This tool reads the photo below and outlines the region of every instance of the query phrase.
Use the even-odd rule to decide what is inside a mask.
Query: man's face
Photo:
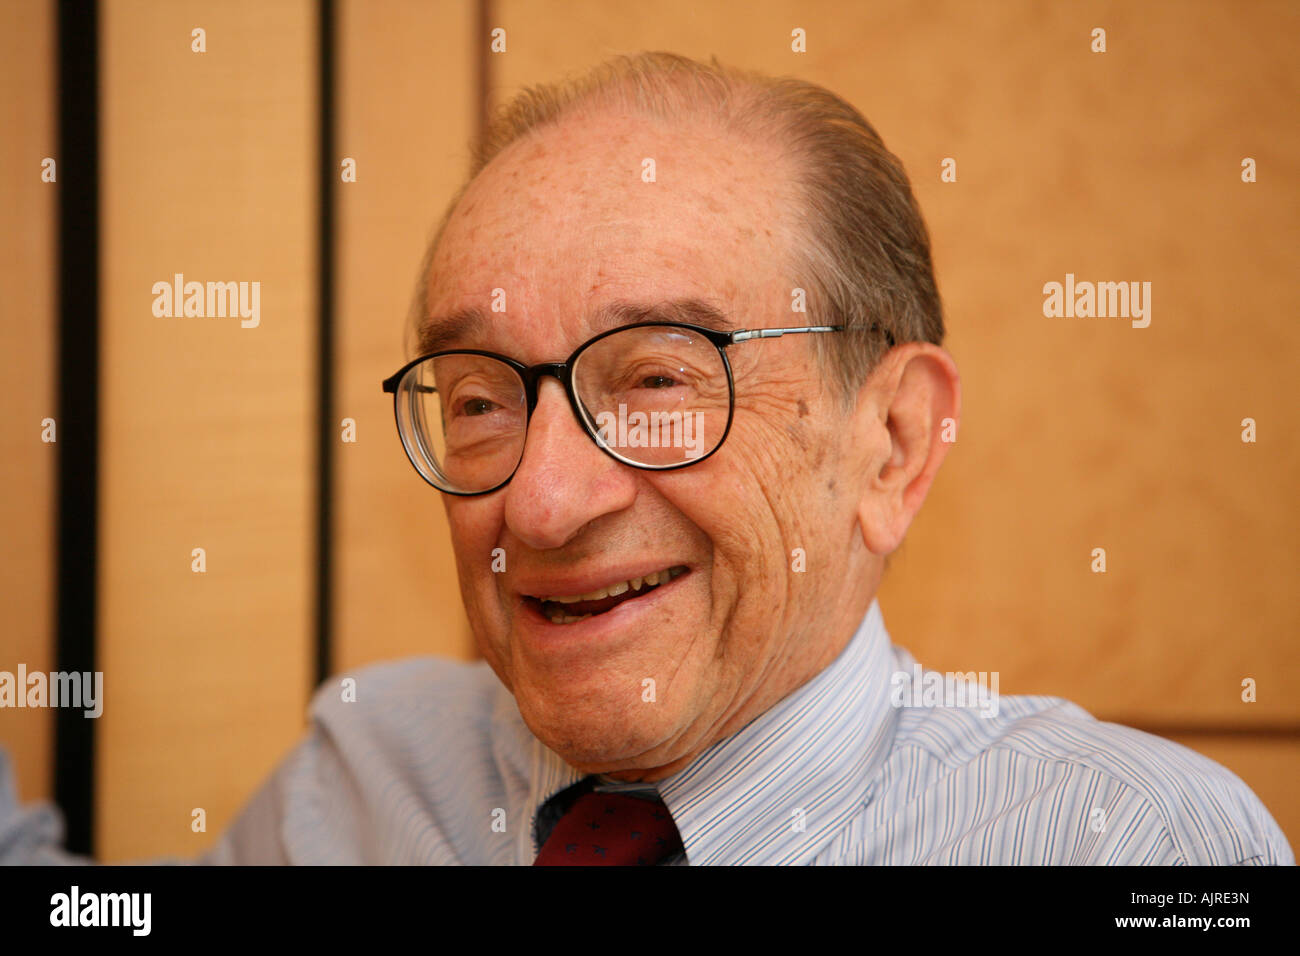
[[[865,553],[857,526],[856,469],[845,455],[844,421],[812,358],[810,335],[730,345],[736,396],[732,430],[718,454],[685,469],[655,472],[620,464],[598,448],[576,420],[557,379],[543,378],[522,461],[508,486],[479,498],[444,496],[466,610],[481,653],[515,697],[525,722],[540,739],[578,769],[654,779],[680,768],[706,745],[736,730],[827,665],[866,609]],[[792,169],[781,153],[692,126],[604,115],[566,121],[506,149],[472,184],[447,225],[430,273],[429,314],[437,317],[474,306],[489,314],[487,330],[449,345],[501,352],[527,364],[562,360],[596,331],[587,321],[600,306],[616,302],[650,306],[673,300],[702,299],[724,312],[738,328],[816,325],[821,317],[791,310],[793,288],[808,286],[808,276],[795,274]],[[552,623],[535,598],[586,594],[671,569],[686,570],[654,588],[629,589],[616,607],[573,623]],[[506,312],[491,312],[494,288],[506,291]],[[655,160],[655,182],[642,180],[646,158]],[[495,549],[505,552],[505,571],[494,570]]]

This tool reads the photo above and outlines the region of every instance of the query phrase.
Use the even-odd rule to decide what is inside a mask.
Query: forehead
[[[556,333],[569,321],[608,315],[610,303],[693,299],[713,303],[723,311],[750,306],[755,296],[772,295],[792,283],[788,270],[792,215],[790,163],[779,150],[698,122],[678,123],[646,118],[602,114],[570,117],[508,146],[472,183],[449,220],[427,276],[428,316],[445,316],[481,311],[499,328],[525,317],[529,327]]]

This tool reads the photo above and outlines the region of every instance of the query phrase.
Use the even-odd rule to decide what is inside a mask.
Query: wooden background
[[[335,447],[333,670],[419,653],[472,657],[440,501],[405,462],[379,382],[403,362],[402,322],[423,244],[462,177],[482,104],[627,51],[665,49],[826,84],[860,108],[908,168],[933,237],[937,275],[964,389],[963,430],[880,596],[890,632],[930,668],[1000,671],[1000,692],[1063,695],[1100,716],[1165,734],[1226,764],[1253,786],[1295,844],[1300,840],[1300,601],[1296,600],[1300,405],[1293,396],[1300,342],[1291,295],[1300,219],[1299,8],[1291,2],[754,2],[439,2],[341,0],[338,10],[336,157],[357,160],[357,183],[337,183],[336,412],[357,422],[357,442]],[[96,728],[96,855],[109,862],[205,849],[301,733],[314,675],[317,102],[317,5],[308,1],[116,2],[101,5],[101,519],[97,648],[108,701]],[[0,349],[0,415],[2,669],[52,670],[56,448],[38,438],[56,400],[56,185],[40,182],[40,159],[57,155],[53,4],[0,2]],[[1080,279],[1152,282],[1152,322],[1043,318],[1041,287],[1070,271]],[[150,286],[179,272],[199,281],[261,281],[262,321],[154,318]],[[0,726],[26,801],[52,794],[51,712],[4,710]],[[506,29],[506,53],[488,53],[489,28]],[[1107,29],[1107,53],[1090,52],[1092,28]],[[1257,420],[1258,443],[1241,443],[1242,418]],[[957,159],[957,183],[939,181],[944,157]],[[1241,182],[1240,161],[1257,160],[1258,183]],[[207,53],[190,52],[192,28],[206,29]],[[1107,549],[1107,573],[1090,572],[1094,547]],[[807,53],[790,52],[793,28],[807,30]],[[207,573],[190,571],[194,547],[206,548]],[[194,807],[207,810],[207,833],[190,830]],[[1241,701],[1243,678],[1257,681],[1257,702]]]

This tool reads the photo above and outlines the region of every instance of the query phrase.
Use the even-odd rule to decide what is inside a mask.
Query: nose
[[[546,376],[538,384],[538,402],[530,418],[523,456],[513,477],[505,489],[505,524],[524,545],[539,550],[562,547],[595,519],[631,506],[637,492],[634,469],[621,464],[600,450],[576,418],[561,383]]]

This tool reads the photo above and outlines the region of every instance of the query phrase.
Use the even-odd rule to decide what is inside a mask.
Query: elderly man
[[[357,674],[357,700],[343,702],[333,684],[316,695],[311,731],[205,859],[218,863],[657,864],[1010,863],[1039,864],[1292,864],[1286,839],[1254,795],[1226,769],[1170,742],[1095,719],[1062,699],[1017,697],[920,708],[898,683],[920,669],[888,636],[875,596],[889,555],[900,545],[952,443],[961,411],[958,371],[947,351],[925,227],[900,164],[854,108],[812,83],[769,79],[661,53],[613,60],[578,82],[526,91],[497,118],[425,259],[413,312],[414,360],[386,381],[408,458],[446,505],[465,607],[485,664],[424,659],[376,666]]]

